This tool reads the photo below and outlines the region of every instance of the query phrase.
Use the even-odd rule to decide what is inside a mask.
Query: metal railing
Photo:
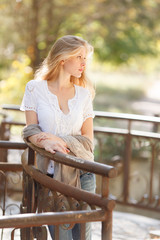
[[[8,115],[8,111],[10,110],[15,111],[20,111],[20,107],[17,105],[7,105],[7,104],[2,106],[2,110],[7,110],[4,112],[0,112],[1,119],[0,126],[0,140],[8,141],[10,140],[11,132],[11,127],[14,126],[25,126],[25,123],[23,122],[18,121],[14,121],[10,115]],[[0,150],[1,162],[7,162],[8,149],[6,147],[5,149],[1,148]]]
[[[2,219],[4,220],[8,214],[16,214],[20,213],[20,207],[19,200],[15,201],[18,195],[18,199],[22,199],[22,173],[23,169],[22,164],[18,163],[15,163],[1,162],[1,157],[3,157],[4,156],[0,155],[0,208]],[[6,150],[11,149],[15,150],[19,149],[21,150],[26,149],[27,145],[24,143],[19,143],[4,141],[0,141],[0,149]],[[0,232],[0,239],[2,240],[7,238],[9,237],[6,237],[4,229],[2,228]],[[11,239],[13,239],[14,231],[11,234],[10,240]]]
[[[160,157],[159,151],[160,147],[159,145],[160,135],[159,131],[160,119],[159,117],[146,116],[131,114],[116,113],[95,111],[95,124],[94,129],[96,144],[95,153],[96,161],[107,164],[115,165],[115,166],[119,165],[121,169],[118,168],[120,178],[120,182],[117,177],[117,185],[121,182],[118,191],[111,191],[112,194],[117,202],[122,204],[157,211],[159,211],[160,195],[160,180],[159,165]],[[138,197],[133,193],[137,190],[133,189],[133,185],[137,184],[140,188]],[[5,105],[2,109],[13,110],[12,106]],[[143,163],[147,168],[146,173],[139,167],[143,168]],[[134,162],[137,161],[137,166],[135,170],[133,168]],[[139,130],[134,130],[137,123]],[[114,157],[118,155],[117,164]],[[108,149],[107,145],[111,145],[112,149]],[[16,105],[15,110],[20,109]],[[114,161],[110,161],[112,157]],[[107,159],[108,154],[110,159]],[[141,181],[144,183],[140,185]],[[109,156],[109,150],[111,153]]]
[[[48,239],[44,225],[55,225],[55,240],[59,239],[59,235],[58,226],[67,223],[71,224],[80,223],[81,225],[81,240],[85,238],[85,228],[84,224],[87,222],[100,221],[102,222],[102,239],[112,240],[112,211],[115,205],[115,201],[109,198],[109,178],[112,178],[116,176],[116,171],[113,167],[83,160],[75,157],[66,155],[61,153],[51,154],[30,144],[29,145],[29,150],[28,157],[25,153],[22,158],[23,172],[23,199],[21,207],[21,214],[10,216],[4,216],[6,211],[3,211],[3,215],[0,219],[0,228],[14,228],[11,234],[11,239],[14,239],[14,233],[17,228],[21,229],[21,240],[35,239]],[[102,176],[102,193],[101,195],[90,193],[80,189],[64,184],[53,179],[42,173],[34,167],[34,163],[35,151],[38,152],[44,156],[66,165],[89,171]],[[71,211],[51,213],[51,212],[42,213],[42,203],[40,199],[44,198],[44,192],[48,192],[48,190],[55,194],[56,192],[63,194],[69,199],[75,199],[78,203],[84,207],[86,202],[90,206],[91,210],[86,210],[80,208],[75,211]],[[18,164],[1,163],[0,167],[2,175],[7,171],[18,171],[22,170],[22,166]],[[24,150],[27,146],[23,143],[17,143],[0,141],[0,148],[15,149],[19,148]],[[45,201],[49,200],[49,196],[48,193],[45,197]],[[100,208],[97,211],[96,206]],[[6,189],[6,184],[4,184],[5,188]],[[4,196],[6,193],[5,189]],[[38,213],[34,212],[38,211]]]
[[[157,130],[160,123],[160,118],[158,117],[144,116],[129,114],[108,113],[104,112],[95,112],[96,118],[105,119],[106,123],[108,119],[119,120],[127,122],[127,128],[121,128],[103,127],[95,126],[94,129],[95,137],[98,142],[98,148],[97,146],[99,152],[97,160],[103,163],[108,163],[108,161],[105,161],[105,154],[103,154],[105,147],[107,148],[105,139],[111,137],[115,140],[115,146],[113,143],[113,150],[116,155],[118,155],[121,163],[121,167],[122,183],[120,187],[122,188],[121,193],[118,194],[114,193],[114,198],[116,201],[118,203],[126,205],[155,211],[160,211],[160,173],[159,169],[160,137],[160,133],[150,131],[151,129],[155,129],[155,125]],[[150,123],[151,125],[148,131],[133,130],[132,128],[133,124],[137,121],[143,123]],[[134,178],[134,183],[138,185],[136,190],[134,185],[134,191],[138,191],[138,188],[142,188],[139,190],[142,193],[138,195],[138,199],[131,197],[133,195],[132,191],[133,185],[133,176]],[[141,160],[144,165],[144,170],[146,165],[148,166],[147,173],[140,169]],[[119,144],[122,151],[115,153],[114,148]],[[133,171],[131,167],[137,160],[137,168]],[[142,180],[144,182],[145,188],[141,185]],[[136,151],[137,151],[137,156],[134,156]],[[109,163],[114,165],[114,161]],[[142,156],[142,151],[144,156],[146,157]],[[114,154],[113,157],[114,160]]]

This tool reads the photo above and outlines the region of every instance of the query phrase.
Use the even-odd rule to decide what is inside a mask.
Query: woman
[[[91,141],[93,141],[93,122],[92,93],[92,88],[85,75],[87,57],[93,52],[92,46],[86,41],[79,37],[68,35],[57,40],[51,49],[48,55],[35,75],[35,79],[27,83],[24,97],[21,106],[21,110],[25,111],[26,121],[26,125],[38,124],[43,132],[41,133],[35,134],[29,137],[29,141],[38,146],[52,153],[57,151],[68,154],[70,150],[62,137],[69,135],[75,136],[76,135],[80,135],[85,137]],[[85,173],[80,176],[81,188],[94,193],[95,185],[95,179],[93,173]],[[75,227],[72,231],[60,229],[60,239],[67,240],[71,240],[73,234],[73,239],[79,239],[78,228],[76,224]],[[47,174],[53,176],[54,174],[54,162],[50,161],[47,168]],[[91,239],[90,229],[87,224],[86,231],[86,238],[87,240]]]

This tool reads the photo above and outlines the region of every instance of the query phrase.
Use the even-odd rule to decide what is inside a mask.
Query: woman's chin
[[[77,78],[80,78],[82,76],[82,72],[78,74]]]
[[[82,74],[81,73],[79,74],[72,75],[73,77],[80,78]]]

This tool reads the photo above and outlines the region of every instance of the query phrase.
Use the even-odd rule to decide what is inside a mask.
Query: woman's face
[[[79,52],[75,56],[71,57],[68,59],[64,61],[64,66],[63,64],[64,70],[64,71],[70,75],[70,76],[74,76],[75,77],[80,78],[82,73],[84,70],[86,63],[86,51],[85,47],[82,47]]]

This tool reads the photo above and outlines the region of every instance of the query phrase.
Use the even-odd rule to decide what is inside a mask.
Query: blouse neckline
[[[59,105],[58,99],[57,95],[53,93],[49,90],[47,80],[43,80],[45,81],[45,86],[49,95],[53,97],[54,97],[56,104],[57,109],[64,115],[66,116],[70,115],[71,111],[71,110],[73,107],[74,100],[77,98],[78,92],[77,85],[74,84],[75,93],[73,97],[73,98],[68,99],[68,109],[69,109],[68,113],[64,113],[61,109]]]

